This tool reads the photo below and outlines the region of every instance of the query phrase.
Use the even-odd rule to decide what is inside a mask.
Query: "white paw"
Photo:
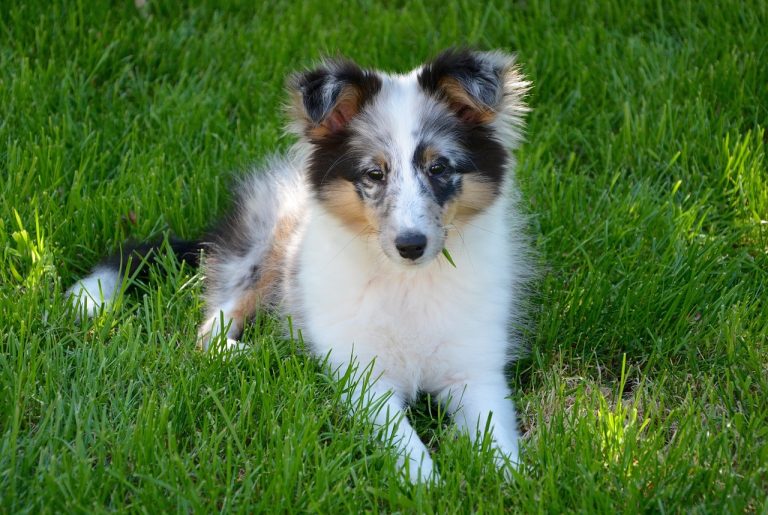
[[[518,446],[515,441],[515,444],[504,448],[498,446],[494,446],[494,461],[497,468],[504,476],[505,479],[508,483],[514,480],[514,471],[520,471],[522,465],[520,459]]]
[[[436,484],[440,482],[440,478],[432,460],[428,454],[423,454],[417,459],[410,456],[408,458],[398,457],[398,464],[402,477],[409,480],[413,484]]]

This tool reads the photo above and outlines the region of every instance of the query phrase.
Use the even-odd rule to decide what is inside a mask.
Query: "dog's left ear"
[[[461,49],[449,49],[444,51],[431,61],[424,65],[418,76],[419,84],[424,90],[446,102],[458,117],[465,122],[472,124],[488,124],[502,115],[511,117],[510,121],[519,123],[527,109],[523,100],[529,87],[516,65],[514,56],[500,52],[484,52]]]
[[[344,59],[330,59],[325,61],[316,69],[295,74],[289,78],[288,87],[292,97],[290,112],[293,122],[291,126],[295,132],[315,141],[342,133],[354,117],[358,115],[365,104],[372,99],[381,88],[381,79],[375,72],[364,70],[352,61]]]

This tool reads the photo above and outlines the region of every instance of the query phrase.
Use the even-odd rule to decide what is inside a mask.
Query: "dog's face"
[[[448,50],[408,75],[392,75],[362,69],[350,61],[328,61],[317,69],[291,78],[293,129],[311,145],[309,180],[320,205],[356,233],[363,235],[377,235],[380,248],[392,261],[408,266],[426,264],[442,251],[449,226],[467,221],[493,204],[503,187],[510,149],[517,141],[525,107],[522,100],[527,86],[514,66],[512,57],[503,54]]]

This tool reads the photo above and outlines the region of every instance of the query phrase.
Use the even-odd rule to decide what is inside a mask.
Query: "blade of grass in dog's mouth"
[[[456,269],[456,265],[452,258],[452,257],[446,247],[442,248],[442,253],[449,263]]]

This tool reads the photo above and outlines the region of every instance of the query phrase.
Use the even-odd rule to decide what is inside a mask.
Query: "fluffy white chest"
[[[353,357],[362,367],[374,362],[374,373],[406,396],[412,397],[420,390],[436,392],[460,380],[468,370],[499,370],[506,363],[508,344],[506,332],[511,306],[511,264],[508,258],[509,242],[503,235],[504,210],[501,206],[485,215],[478,228],[466,230],[448,239],[447,245],[456,264],[455,268],[442,257],[423,267],[408,269],[393,264],[377,250],[376,243],[350,233],[327,215],[314,209],[304,236],[299,255],[297,280],[293,297],[299,300],[291,309],[300,314],[303,334],[319,357],[329,355],[333,364],[344,365]]]

